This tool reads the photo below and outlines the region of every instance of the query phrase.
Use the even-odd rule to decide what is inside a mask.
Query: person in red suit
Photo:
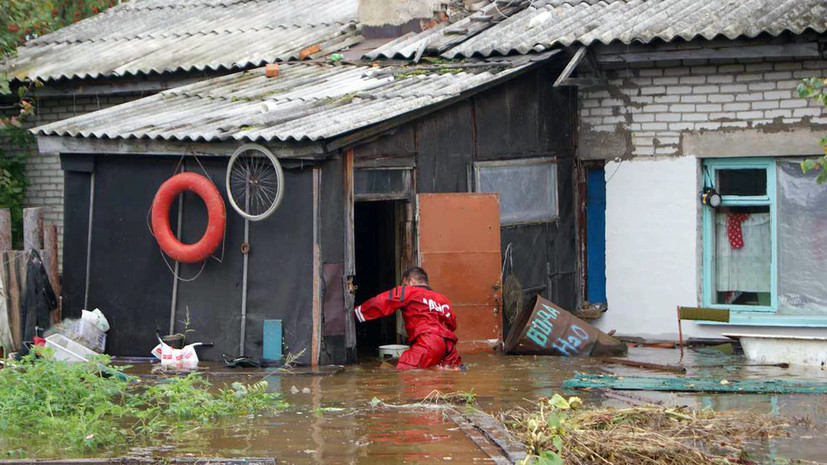
[[[397,365],[397,370],[422,369],[437,366],[452,368],[460,368],[461,359],[456,350],[457,337],[454,332],[457,327],[457,321],[449,300],[430,288],[427,273],[421,267],[414,267],[407,270],[403,275],[402,285],[380,294],[366,301],[354,309],[357,320],[363,322],[391,315],[397,310],[401,310],[408,336],[410,348],[401,355]]]

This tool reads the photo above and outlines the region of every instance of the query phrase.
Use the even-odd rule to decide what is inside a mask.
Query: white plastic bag
[[[199,360],[195,348],[203,343],[196,343],[190,344],[181,349],[175,349],[161,341],[150,353],[161,361],[161,366],[168,367],[172,367],[178,369],[193,369],[197,367]]]
[[[82,321],[92,324],[96,327],[102,332],[107,332],[110,328],[108,321],[101,311],[97,308],[92,311],[82,310]]]

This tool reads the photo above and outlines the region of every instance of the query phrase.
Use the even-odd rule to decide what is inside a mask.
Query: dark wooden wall
[[[416,156],[416,184],[418,193],[469,192],[469,169],[475,161],[505,160],[538,157],[552,157],[557,159],[559,218],[549,223],[507,226],[502,228],[502,252],[510,243],[515,271],[524,288],[541,288],[542,295],[567,309],[575,309],[578,304],[578,284],[576,278],[576,238],[574,205],[573,162],[575,143],[576,91],[572,88],[555,88],[551,85],[559,70],[550,65],[538,69],[401,127],[392,134],[357,147],[354,152],[357,159],[385,156]]]
[[[155,328],[166,334],[169,324],[173,278],[147,226],[148,209],[160,184],[172,175],[179,160],[175,157],[148,157],[97,155],[91,164],[95,174],[95,202],[93,222],[89,308],[100,307],[111,323],[106,352],[116,355],[147,356],[156,343]],[[285,349],[294,353],[307,349],[301,361],[309,362],[312,325],[313,235],[312,167],[285,169],[285,195],[282,205],[270,218],[250,224],[247,314],[244,352],[253,358],[262,356],[262,322],[266,319],[283,319]],[[198,350],[204,360],[220,360],[223,355],[239,356],[243,256],[240,250],[245,221],[226,203],[227,221],[222,262],[209,259],[200,275],[192,282],[179,282],[176,311],[177,331],[182,331],[187,308],[191,317],[189,341],[213,342],[215,347]],[[89,197],[91,174],[70,155],[65,157],[66,221],[64,248],[65,309],[68,315],[78,315],[84,299]],[[206,227],[206,207],[194,194],[184,193],[183,242],[197,242]],[[227,159],[201,158],[201,162],[225,199],[224,182]],[[184,279],[198,275],[201,265],[181,265],[180,274]],[[198,164],[191,159],[186,162],[187,170],[203,174]],[[173,204],[171,218],[177,217],[177,207]],[[221,248],[214,255],[221,256]]]

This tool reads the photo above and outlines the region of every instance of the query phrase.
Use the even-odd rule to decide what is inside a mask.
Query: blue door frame
[[[586,300],[591,303],[607,303],[606,290],[606,257],[605,246],[606,242],[605,227],[606,195],[606,185],[604,167],[588,168],[586,179]]]

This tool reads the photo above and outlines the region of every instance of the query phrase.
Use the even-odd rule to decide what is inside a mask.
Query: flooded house
[[[154,345],[155,331],[192,331],[188,338],[215,343],[203,356],[215,360],[225,354],[262,356],[264,321],[281,320],[285,349],[307,363],[343,363],[401,337],[393,319],[357,331],[352,315],[353,304],[397,284],[402,269],[418,262],[430,270],[433,286],[451,296],[462,324],[458,331],[463,351],[498,351],[503,340],[500,297],[501,248],[532,265],[520,267],[524,282],[547,294],[565,296],[575,305],[574,254],[573,168],[575,99],[573,89],[546,86],[566,64],[550,53],[453,62],[385,63],[355,59],[287,63],[228,75],[164,91],[149,97],[37,128],[40,151],[60,154],[65,181],[64,313],[85,307],[104,309],[111,323],[107,350],[114,354],[143,355]],[[183,170],[210,178],[227,209],[217,248],[197,263],[175,263],[159,249],[158,233],[147,219],[161,184]],[[259,168],[270,159],[279,174],[280,203],[266,219],[233,191],[233,176]],[[214,218],[203,206],[212,200],[188,193],[169,206],[170,232],[185,243],[197,243]]]
[[[362,39],[358,25],[358,0],[332,1],[304,0],[285,2],[194,1],[182,2],[143,0],[124,3],[73,25],[28,41],[17,49],[16,55],[0,65],[0,70],[7,72],[13,87],[38,80],[44,85],[30,90],[36,114],[24,123],[32,127],[65,119],[145,97],[166,89],[270,63],[299,59],[303,51],[309,59],[343,50]],[[45,221],[58,226],[59,238],[62,242],[64,183],[59,158],[56,153],[39,152],[34,142],[28,150],[32,155],[26,161],[26,207],[42,207]],[[320,49],[314,52],[308,48],[318,44]]]
[[[574,313],[592,318],[596,327],[622,335],[674,340],[678,335],[677,307],[700,307],[729,311],[728,321],[684,323],[684,333],[690,337],[720,338],[722,333],[780,333],[803,336],[823,335],[827,317],[827,289],[821,283],[827,264],[822,253],[825,236],[820,206],[827,191],[815,182],[817,173],[803,173],[801,162],[824,154],[819,141],[827,132],[827,113],[819,103],[799,97],[797,89],[803,78],[826,77],[827,5],[818,0],[756,1],[745,3],[672,0],[588,1],[553,0],[534,2],[479,32],[461,25],[421,33],[405,42],[380,49],[382,57],[412,58],[418,43],[449,40],[458,44],[441,54],[445,58],[529,55],[552,49],[563,50],[569,63],[551,85],[577,87],[578,111],[575,200],[578,295]]]
[[[719,337],[723,331],[817,333],[827,321],[827,292],[817,282],[826,262],[821,257],[818,205],[824,191],[799,166],[802,159],[823,153],[818,141],[827,130],[825,109],[796,95],[801,78],[827,75],[824,53],[827,7],[819,0],[757,1],[742,5],[694,0],[599,2],[552,0],[468,6],[458,1],[431,20],[407,7],[432,8],[429,2],[398,1],[387,11],[359,3],[360,42],[334,60],[328,55],[230,74],[167,90],[139,100],[35,128],[41,153],[59,154],[65,181],[64,305],[69,309],[101,307],[114,321],[109,347],[118,354],[145,354],[156,329],[182,331],[182,320],[189,311],[194,338],[216,343],[206,359],[226,354],[261,356],[264,320],[282,320],[286,348],[307,363],[343,363],[403,337],[394,320],[356,328],[350,313],[354,303],[395,285],[403,268],[419,263],[433,272],[433,284],[459,306],[461,350],[498,350],[511,315],[534,293],[622,335],[674,339],[677,333],[676,306],[730,309],[727,326],[699,322],[683,325],[689,337]],[[182,170],[209,177],[226,205],[226,227],[212,256],[199,263],[176,265],[161,253],[147,218],[160,184]],[[276,158],[284,195],[270,216],[260,219],[232,190],[233,163],[250,150]],[[197,242],[207,227],[207,212],[198,197],[188,193],[170,205],[171,231],[185,243]],[[720,194],[720,204],[712,207],[710,194]],[[239,175],[248,183],[250,164]]]

